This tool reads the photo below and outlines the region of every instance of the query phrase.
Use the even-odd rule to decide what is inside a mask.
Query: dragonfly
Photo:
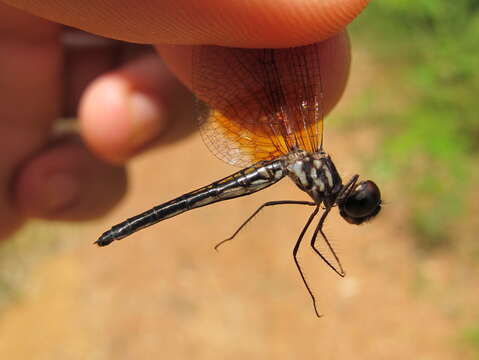
[[[359,225],[375,217],[381,211],[381,194],[377,185],[371,180],[359,181],[359,175],[355,175],[344,184],[330,156],[323,148],[324,98],[325,89],[321,77],[321,42],[312,45],[280,49],[249,49],[208,46],[198,47],[193,54],[192,86],[199,103],[200,132],[206,145],[218,158],[242,169],[231,175],[147,210],[114,226],[99,237],[96,244],[102,247],[154,224],[193,209],[221,201],[248,195],[266,188],[288,176],[303,191],[309,195],[310,201],[288,200],[266,202],[253,212],[230,237],[217,244],[215,248],[234,238],[263,208],[280,205],[294,205],[311,206],[313,210],[298,237],[292,251],[293,259],[302,281],[312,300],[316,316],[320,316],[314,294],[310,287],[298,260],[298,251],[307,232],[314,220],[319,217],[310,240],[310,247],[332,270],[342,277],[345,273],[342,264],[323,230],[326,219],[334,207],[338,207],[340,216],[350,224]],[[319,250],[317,241],[320,235],[332,256],[327,257]]]

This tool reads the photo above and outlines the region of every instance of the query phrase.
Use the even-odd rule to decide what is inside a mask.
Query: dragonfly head
[[[370,220],[376,216],[381,211],[381,194],[377,185],[371,180],[363,181],[357,184],[354,189],[338,205],[340,211],[340,215],[349,223],[358,225]]]

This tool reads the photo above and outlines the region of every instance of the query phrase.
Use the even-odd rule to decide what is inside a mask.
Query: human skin
[[[196,122],[189,95],[177,79],[190,88],[190,57],[193,46],[204,44],[244,47],[285,47],[302,45],[329,39],[322,55],[326,70],[323,81],[329,86],[325,96],[326,107],[330,109],[337,103],[344,89],[349,69],[349,46],[344,29],[367,4],[368,0],[253,0],[247,1],[199,0],[85,0],[67,3],[57,0],[0,0],[0,164],[0,237],[4,239],[30,218],[62,220],[82,220],[100,216],[113,207],[126,191],[126,171],[123,165],[134,156],[152,147],[164,145],[193,131]],[[124,57],[122,62],[114,61],[119,47],[127,50],[132,44],[113,42],[103,47],[88,47],[65,50],[59,36],[66,31],[65,25],[90,33],[117,40],[140,44],[153,44],[160,55],[136,49],[130,51],[134,56]],[[67,116],[78,116],[81,141],[75,136],[52,137],[52,128],[58,119]]]

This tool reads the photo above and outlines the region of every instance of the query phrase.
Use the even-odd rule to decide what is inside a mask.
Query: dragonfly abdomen
[[[278,159],[268,162],[261,162],[244,169],[234,174],[199,189],[183,195],[126,220],[114,226],[103,234],[96,242],[99,246],[104,246],[108,245],[115,240],[119,240],[133,233],[158,222],[180,214],[189,210],[211,204],[220,201],[234,198],[250,194],[263,189],[275,183],[281,179],[286,175],[285,165],[283,159]]]

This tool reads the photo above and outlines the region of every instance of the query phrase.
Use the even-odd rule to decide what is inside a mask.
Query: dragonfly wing
[[[320,46],[315,44],[308,46],[284,49],[245,49],[210,46],[199,47],[193,56],[193,88],[199,100],[201,133],[206,144],[213,153],[221,159],[233,165],[244,166],[260,160],[270,160],[298,148],[311,152],[318,150],[321,146],[323,111],[321,102],[323,93],[320,70]]]

